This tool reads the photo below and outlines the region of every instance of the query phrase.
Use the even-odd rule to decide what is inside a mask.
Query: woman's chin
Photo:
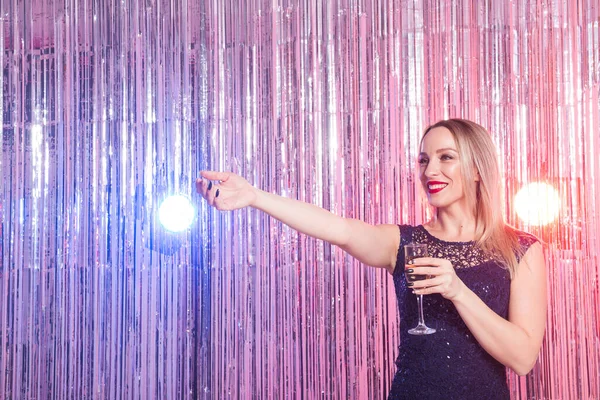
[[[438,208],[443,207],[445,204],[445,202],[439,200],[434,197],[433,199],[431,195],[429,195],[427,196],[429,205],[433,207]]]

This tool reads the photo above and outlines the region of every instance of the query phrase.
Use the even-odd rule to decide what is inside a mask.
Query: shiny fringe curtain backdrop
[[[600,8],[596,1],[363,1],[81,0],[3,0],[0,4],[1,125],[0,194],[0,398],[383,398],[390,386],[400,336],[392,280],[382,271],[365,268],[336,248],[296,233],[254,209],[223,213],[210,209],[194,194],[193,183],[200,169],[233,170],[264,190],[318,204],[338,214],[375,223],[421,223],[428,211],[415,185],[414,165],[418,140],[425,126],[444,117],[465,117],[479,122],[491,131],[500,150],[506,190],[506,213],[510,222],[545,239],[548,264],[549,306],[547,332],[538,364],[526,379],[509,375],[513,399],[591,399],[600,397],[600,319],[599,315],[600,183]],[[558,190],[562,203],[559,219],[546,227],[529,226],[516,217],[511,197],[526,182],[545,181]],[[168,234],[156,220],[159,202],[174,192],[189,196],[198,208],[193,227],[181,234]]]

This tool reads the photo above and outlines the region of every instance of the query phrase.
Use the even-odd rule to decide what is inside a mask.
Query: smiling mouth
[[[428,191],[430,194],[434,194],[439,192],[445,188],[448,184],[446,183],[439,183],[437,182],[433,183],[427,183]]]

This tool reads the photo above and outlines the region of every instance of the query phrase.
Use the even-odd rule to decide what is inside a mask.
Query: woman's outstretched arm
[[[363,263],[375,267],[385,268],[392,272],[396,261],[396,254],[399,243],[399,228],[395,225],[371,225],[359,220],[340,217],[324,209],[314,205],[263,191],[252,186],[243,178],[235,174],[227,172],[201,171],[201,177],[196,182],[196,189],[207,201],[210,205],[220,210],[232,210],[248,207],[253,207],[266,213],[294,229],[309,236],[326,241],[339,247]]]

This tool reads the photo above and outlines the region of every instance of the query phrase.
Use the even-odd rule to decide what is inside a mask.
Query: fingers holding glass
[[[414,275],[421,279],[414,279],[410,278],[410,284],[407,285],[412,289],[414,294],[419,295],[426,295],[435,293],[439,292],[439,286],[443,283],[443,279],[432,275]]]

